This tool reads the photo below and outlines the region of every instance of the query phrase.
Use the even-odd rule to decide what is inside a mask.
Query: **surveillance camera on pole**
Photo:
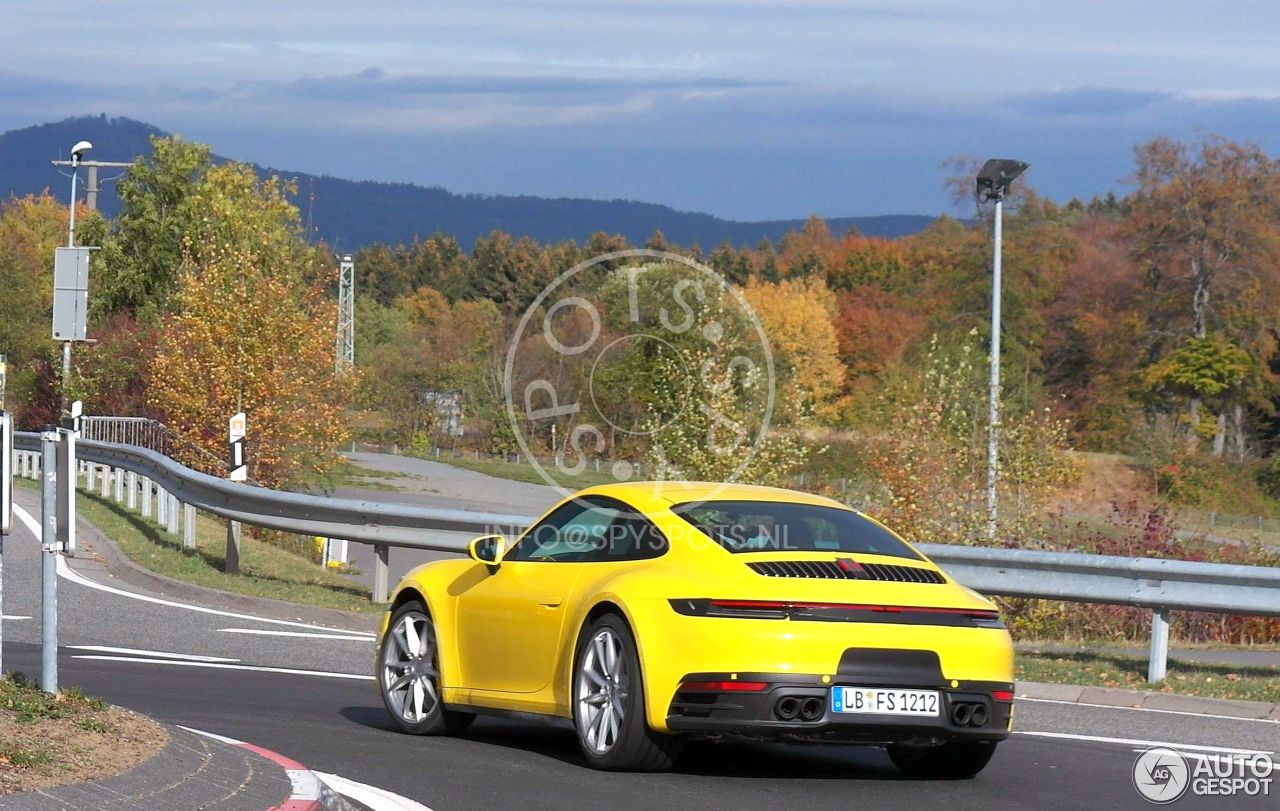
[[[1002,207],[1004,198],[1013,181],[1028,168],[1028,163],[1010,159],[990,159],[982,166],[976,178],[976,196],[980,203],[995,201],[993,224],[993,270],[989,410],[988,474],[987,493],[988,521],[987,531],[988,539],[995,541],[997,530],[998,436],[1000,384]]]

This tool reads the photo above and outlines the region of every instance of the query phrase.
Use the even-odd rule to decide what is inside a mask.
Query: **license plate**
[[[832,689],[832,711],[839,713],[854,713],[883,715],[938,716],[940,704],[939,691],[885,688],[844,687],[837,686]]]

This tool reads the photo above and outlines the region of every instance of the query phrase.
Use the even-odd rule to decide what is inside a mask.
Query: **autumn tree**
[[[330,468],[336,462],[336,448],[348,436],[344,418],[353,382],[335,374],[333,337],[336,309],[325,288],[324,258],[302,242],[296,209],[284,198],[285,187],[276,180],[258,181],[247,165],[225,164],[208,170],[187,197],[198,216],[184,238],[171,314],[166,315],[149,372],[149,401],[186,440],[219,456],[224,455],[226,418],[238,411],[246,411],[250,428],[250,476],[275,487]]]
[[[1280,282],[1280,167],[1255,145],[1233,143],[1215,135],[1190,146],[1161,137],[1137,148],[1136,192],[1130,201],[1126,226],[1136,258],[1151,292],[1147,310],[1154,362],[1173,352],[1195,349],[1185,341],[1192,338],[1203,344],[1215,330],[1250,355],[1260,372],[1221,403],[1213,431],[1215,452],[1220,454],[1225,444],[1222,434],[1231,429],[1237,445],[1243,447],[1245,427],[1244,406],[1250,400],[1266,407],[1277,379],[1267,370],[1276,350],[1277,313],[1268,293]],[[1194,385],[1185,389],[1188,439],[1193,445],[1200,435],[1205,392]],[[1231,374],[1225,367],[1210,375],[1216,378]]]

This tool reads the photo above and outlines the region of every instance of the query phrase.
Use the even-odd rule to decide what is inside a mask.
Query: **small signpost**
[[[247,461],[244,444],[247,431],[247,420],[244,412],[239,412],[229,419],[229,480],[242,482],[247,481]],[[239,573],[240,543],[240,522],[228,520],[227,542],[224,569],[225,573],[234,574]]]
[[[13,445],[11,417],[0,408],[0,674],[3,674],[3,557],[5,537],[10,533],[12,524],[12,507],[11,503],[12,489]],[[3,360],[4,356],[0,356],[0,407],[3,403]]]

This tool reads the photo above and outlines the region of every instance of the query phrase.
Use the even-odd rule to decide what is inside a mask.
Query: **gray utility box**
[[[55,250],[54,283],[54,301],[52,327],[52,338],[61,341],[84,341],[86,337],[87,302],[90,247],[60,247]]]

